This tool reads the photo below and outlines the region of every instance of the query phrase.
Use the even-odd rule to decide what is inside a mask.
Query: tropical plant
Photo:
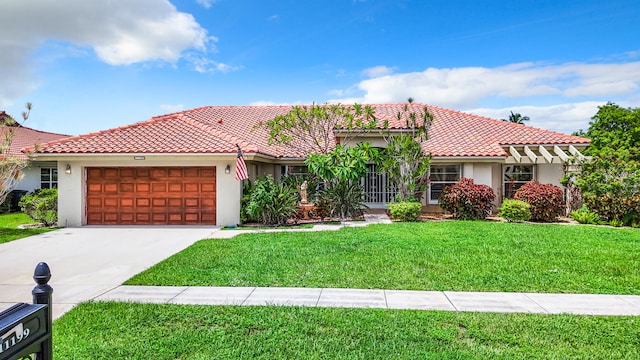
[[[511,199],[505,199],[502,204],[499,211],[498,215],[503,218],[510,222],[520,222],[527,221],[531,218],[530,204],[524,201]]]
[[[367,208],[364,199],[364,190],[358,181],[346,180],[348,181],[339,181],[331,182],[329,187],[321,191],[321,198],[326,200],[326,207],[330,217],[338,216],[342,219],[361,216]]]
[[[508,119],[503,119],[501,120],[513,123],[525,125],[524,124],[525,121],[529,121],[531,119],[527,116],[523,116],[519,113],[515,113],[511,111],[509,116]]]
[[[359,216],[365,208],[364,201],[364,191],[359,180],[366,175],[368,163],[377,159],[378,155],[377,149],[371,147],[369,143],[359,143],[354,147],[346,147],[339,144],[333,150],[326,154],[310,154],[305,162],[310,172],[316,174],[324,183],[324,188],[321,197],[327,200],[327,207],[333,216],[338,216],[342,218]]]
[[[387,131],[383,131],[387,145],[385,150],[381,168],[391,182],[397,186],[400,200],[406,200],[413,197],[421,197],[428,183],[428,172],[431,156],[425,154],[421,144],[428,139],[428,130],[433,118],[425,105],[419,112],[414,111],[411,106],[413,99],[409,98],[408,103],[404,105],[403,110],[396,114],[397,121],[404,122],[405,127],[401,133]],[[388,129],[388,124],[385,123],[384,128]]]
[[[531,218],[529,219],[533,221],[550,222],[555,221],[560,215],[564,214],[565,203],[564,200],[564,193],[560,187],[550,184],[542,184],[535,180],[531,180],[520,187],[515,194],[513,199],[522,200],[530,204]]]
[[[484,219],[490,214],[493,207],[492,201],[496,198],[493,191],[490,186],[479,184],[474,184],[473,180],[468,178],[461,178],[458,183],[445,187],[438,201],[441,208],[449,213],[453,214],[454,218],[463,220],[468,219]]]
[[[58,207],[58,190],[55,188],[51,188],[47,189],[38,189],[33,192],[22,197],[19,202],[22,211],[33,219],[42,223],[47,226],[51,226],[56,224],[58,219],[57,217]]]
[[[600,221],[598,214],[588,209],[587,205],[583,205],[580,209],[570,212],[570,217],[574,220],[582,224],[598,224]]]
[[[298,209],[297,205],[298,199],[297,189],[288,187],[282,183],[276,183],[271,175],[256,180],[250,192],[248,203],[246,206],[246,213],[250,218],[259,220],[262,224],[277,225],[285,224],[288,219],[293,216]]]

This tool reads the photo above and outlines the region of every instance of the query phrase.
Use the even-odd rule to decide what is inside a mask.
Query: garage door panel
[[[130,167],[112,168],[87,168],[87,212],[87,224],[209,224],[214,225],[216,216],[215,167],[148,167],[142,168]]]
[[[137,183],[135,188],[136,188],[135,192],[138,193],[146,192],[150,192],[150,190],[151,188],[149,183]]]
[[[183,191],[183,184],[181,183],[169,183],[168,186],[168,192],[171,193],[182,193]]]
[[[135,189],[135,184],[133,183],[121,183],[120,186],[120,192],[123,193],[133,193]]]
[[[216,187],[215,183],[205,183],[201,184],[201,192],[206,193],[215,193],[216,189]]]
[[[117,178],[120,176],[119,173],[118,168],[104,168],[103,173],[103,177],[108,178]]]

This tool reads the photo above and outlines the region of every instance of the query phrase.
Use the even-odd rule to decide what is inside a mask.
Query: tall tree
[[[13,142],[15,134],[15,129],[22,126],[11,116],[3,112],[0,115],[0,133],[2,137],[0,140],[0,204],[4,202],[7,196],[15,187],[18,182],[23,176],[23,171],[28,163],[28,159],[22,156],[16,155],[11,153],[11,146]],[[22,114],[23,122],[28,119],[32,106],[31,102],[25,105],[26,109]]]
[[[283,144],[304,152],[327,154],[335,145],[335,131],[341,131],[341,136],[345,142],[360,134],[358,133],[376,128],[375,108],[369,105],[365,106],[358,104],[351,105],[331,104],[316,105],[315,103],[309,106],[295,106],[286,114],[278,116],[273,119],[261,122],[255,126],[269,130],[268,143],[273,144]]]
[[[503,119],[501,120],[505,121],[518,124],[524,124],[525,121],[529,121],[531,119],[527,116],[523,116],[519,113],[515,113],[511,111],[509,116],[508,119]]]
[[[602,152],[612,152],[629,151],[632,160],[640,160],[640,108],[623,108],[613,102],[609,102],[605,105],[599,107],[598,111],[593,117],[586,132],[581,131],[575,134],[586,137],[592,140],[590,146],[586,149],[585,153],[589,155],[597,155]]]
[[[382,169],[393,183],[398,186],[398,200],[402,201],[420,197],[428,184],[428,172],[431,156],[424,153],[422,143],[428,139],[428,130],[433,118],[425,105],[418,112],[412,107],[413,99],[409,98],[403,109],[396,114],[397,121],[404,122],[404,128],[400,133],[396,132],[384,131],[387,144],[382,165]]]

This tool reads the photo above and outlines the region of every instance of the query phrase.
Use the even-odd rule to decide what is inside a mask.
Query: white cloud
[[[109,0],[70,0],[60,1],[38,0],[2,0],[0,7],[0,34],[12,34],[0,38],[0,77],[3,83],[0,93],[0,106],[32,90],[35,86],[32,80],[30,56],[36,49],[48,40],[71,44],[75,46],[92,49],[100,60],[110,65],[125,65],[142,62],[155,61],[175,63],[188,51],[203,53],[214,50],[213,43],[217,40],[197,23],[192,15],[178,11],[168,0],[131,0],[114,2]]]
[[[215,3],[216,0],[196,0],[196,2],[202,6],[207,9],[211,8],[212,4]]]
[[[573,97],[587,97],[625,95],[637,91],[640,85],[640,61],[620,64],[600,64],[570,63],[555,65],[532,63],[522,63],[493,68],[479,67],[449,68],[429,68],[421,72],[387,75],[361,81],[358,86],[364,93],[362,100],[367,103],[385,103],[405,100],[410,96],[432,104],[446,107],[457,108],[477,106],[484,99],[490,97],[515,98],[542,96]]]
[[[580,129],[587,130],[591,118],[598,110],[598,106],[605,105],[605,102],[589,101],[587,102],[568,103],[545,106],[517,106],[506,108],[480,108],[464,110],[467,112],[488,117],[495,119],[507,119],[511,111],[530,117],[530,121],[526,122],[525,125],[566,133],[572,133]]]
[[[215,61],[202,56],[188,56],[189,61],[193,64],[194,70],[200,73],[210,73],[215,72],[226,73],[239,70],[243,67],[235,66]]]
[[[410,97],[427,104],[475,113],[497,119],[507,118],[510,110],[531,117],[529,125],[567,133],[588,128],[590,119],[597,111],[597,107],[603,105],[608,101],[614,101],[623,106],[638,107],[637,102],[640,97],[640,62],[608,63],[571,63],[553,64],[528,62],[495,67],[429,68],[421,72],[385,74],[385,65],[367,69],[362,73],[369,75],[379,72],[379,76],[364,80],[346,89],[335,89],[329,92],[329,96],[336,97],[329,102],[357,103],[388,103],[405,101]],[[506,107],[511,102],[514,106]]]
[[[394,72],[394,68],[385,66],[377,66],[369,68],[368,68],[362,71],[362,75],[372,78],[388,75],[392,74]]]

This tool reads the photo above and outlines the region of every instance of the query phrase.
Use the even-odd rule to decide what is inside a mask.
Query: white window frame
[[[40,188],[57,188],[58,186],[58,176],[59,176],[57,168],[46,168],[42,167],[44,168],[40,168]],[[47,175],[49,179],[43,179],[43,175]],[[43,172],[47,172],[46,174]],[[47,185],[45,186],[42,185]]]
[[[457,163],[439,163],[435,164],[431,164],[429,168],[429,184],[427,196],[427,204],[438,204],[438,199],[433,200],[431,194],[432,196],[432,187],[434,184],[443,185],[442,188],[457,183],[463,177],[461,164]],[[432,177],[432,171],[433,167],[456,167],[457,169],[456,176],[457,174],[457,180],[434,180]],[[451,174],[455,173],[449,172],[443,172],[444,175]]]
[[[504,199],[508,199],[513,198],[513,195],[518,188],[527,182],[531,180],[536,180],[537,170],[535,164],[504,164],[502,170],[502,191]],[[513,178],[515,175],[519,175],[518,180],[514,180],[513,183],[517,188],[513,189],[513,193],[510,197],[507,191],[507,170],[509,170],[510,174],[509,178]],[[525,180],[520,178],[527,174],[531,174],[531,178]],[[531,167],[531,171],[522,171],[521,167]],[[513,171],[517,168],[520,168],[520,170],[516,172]]]

